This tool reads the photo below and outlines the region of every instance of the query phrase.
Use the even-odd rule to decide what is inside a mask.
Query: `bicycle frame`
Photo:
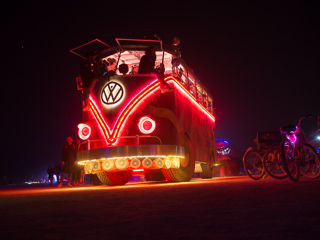
[[[290,132],[290,134],[286,134],[286,138],[293,144],[294,148],[298,150],[302,148],[305,143],[307,143],[307,139],[303,130],[298,126],[297,126],[295,131],[294,132]]]

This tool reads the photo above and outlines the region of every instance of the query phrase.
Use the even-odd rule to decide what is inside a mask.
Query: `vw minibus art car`
[[[107,79],[98,81],[89,96],[89,111],[83,111],[83,122],[78,124],[79,136],[83,141],[78,148],[77,163],[84,165],[85,174],[96,174],[102,183],[109,185],[125,185],[134,174],[144,175],[147,181],[159,181],[166,180],[172,182],[189,181],[195,172],[200,172],[202,178],[212,178],[212,167],[217,163],[215,128],[215,120],[213,108],[213,100],[210,94],[180,56],[179,48],[175,45],[166,44],[160,40],[122,39],[117,38],[115,46],[111,46],[97,39],[69,51],[85,59],[83,52],[96,44],[100,46],[96,51],[97,56],[104,59],[113,58],[117,60],[117,67],[116,74]],[[163,80],[170,87],[170,91],[162,91],[161,82],[156,74],[139,74],[129,71],[139,65],[141,57],[145,54],[146,49],[152,45],[156,51],[156,69],[163,68]],[[118,67],[124,63],[129,69],[128,73],[121,74]],[[82,90],[80,77],[77,79],[78,89]]]

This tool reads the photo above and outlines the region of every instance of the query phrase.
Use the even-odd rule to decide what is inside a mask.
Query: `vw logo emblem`
[[[102,97],[101,95],[102,100],[105,104],[110,105],[114,104],[118,102],[122,99],[124,92],[123,88],[119,83],[113,82],[109,82],[104,88],[102,92]]]

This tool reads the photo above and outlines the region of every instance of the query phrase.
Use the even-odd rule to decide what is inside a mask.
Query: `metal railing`
[[[136,144],[137,152],[139,152],[139,145],[140,147],[139,140],[141,138],[155,138],[159,140],[161,146],[162,144],[162,142],[160,138],[156,136],[144,135],[137,135],[135,136],[129,136],[117,137],[117,139],[126,139],[131,138],[136,139]],[[87,150],[90,151],[91,142],[108,141],[105,139],[95,139],[91,140],[88,140],[80,144],[79,144],[78,148],[78,152],[80,150],[80,146],[87,143]],[[108,143],[107,145],[110,146],[112,145]]]

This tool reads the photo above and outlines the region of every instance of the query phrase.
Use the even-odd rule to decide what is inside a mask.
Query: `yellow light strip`
[[[176,155],[142,155],[144,156],[138,155],[140,156],[129,156],[123,157],[105,158],[97,159],[87,160],[83,160],[78,162],[79,165],[84,165],[88,162],[97,162],[103,161],[107,159],[109,160],[124,159],[130,159],[128,160],[135,158],[175,158],[184,158],[184,156]]]

